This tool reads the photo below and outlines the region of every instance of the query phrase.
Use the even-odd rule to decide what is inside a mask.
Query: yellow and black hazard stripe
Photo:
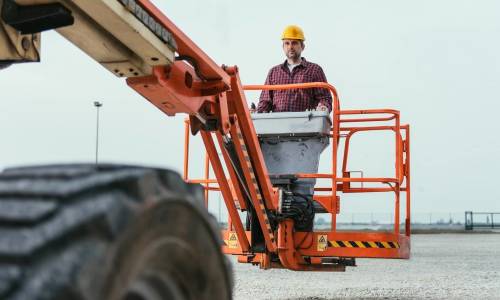
[[[260,209],[264,217],[264,221],[268,232],[269,233],[271,242],[274,242],[274,235],[268,218],[266,209],[263,200],[256,178],[254,170],[252,166],[251,162],[244,139],[238,126],[236,128],[239,141],[246,165],[249,171],[252,183],[252,187],[248,187],[255,189],[257,199],[259,203],[259,207],[254,209]]]
[[[391,249],[400,248],[400,246],[398,242],[386,241],[328,241],[328,245],[329,247],[338,248],[378,248]]]

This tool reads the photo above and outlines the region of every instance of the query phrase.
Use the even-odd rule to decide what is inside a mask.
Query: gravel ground
[[[278,269],[265,271],[247,264],[239,264],[232,258],[235,281],[234,298],[238,300],[249,299],[306,299],[315,300],[338,299],[478,299],[500,299],[500,234],[425,234],[412,236],[412,254],[410,260],[357,259],[358,267],[351,267],[342,273],[304,272],[296,272]]]

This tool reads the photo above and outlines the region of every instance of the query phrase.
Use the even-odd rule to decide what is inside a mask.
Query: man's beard
[[[298,60],[300,57],[300,53],[296,52],[293,52],[293,55],[291,52],[287,52],[287,58],[293,60]]]

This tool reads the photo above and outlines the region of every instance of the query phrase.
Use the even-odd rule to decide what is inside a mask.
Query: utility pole
[[[98,101],[94,101],[94,105],[96,108],[96,141],[95,146],[96,144],[95,155],[95,163],[97,166],[98,162],[98,156],[99,138],[99,113],[100,107],[104,106],[103,105],[102,103]]]

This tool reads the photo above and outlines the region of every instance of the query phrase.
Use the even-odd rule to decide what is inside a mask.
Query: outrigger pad
[[[15,3],[14,0],[4,0],[1,12],[1,17],[4,22],[24,34],[31,34],[66,26],[72,25],[74,21],[71,11],[59,3],[36,5],[30,5],[22,6]]]

